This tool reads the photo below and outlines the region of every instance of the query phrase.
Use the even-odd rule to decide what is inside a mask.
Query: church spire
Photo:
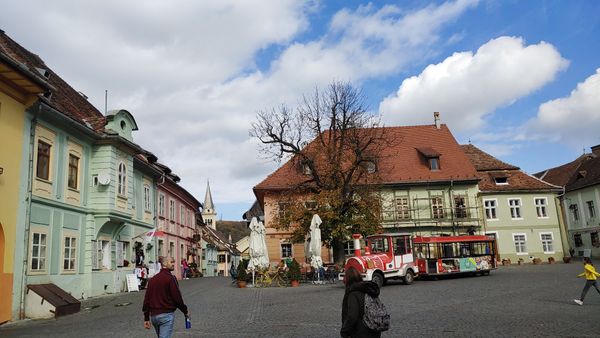
[[[210,188],[209,182],[207,179],[207,187],[204,202],[204,209],[205,211],[210,213],[214,213],[214,205]]]

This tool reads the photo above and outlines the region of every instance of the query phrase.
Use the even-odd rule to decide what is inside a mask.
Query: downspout
[[[563,185],[562,190],[563,188],[563,193],[555,197],[555,205],[557,205],[557,211],[556,209],[558,219],[561,236],[561,243],[563,250],[563,256],[567,256],[569,253],[569,244],[568,233],[566,227],[565,217],[563,205],[563,197],[566,193]]]
[[[453,181],[451,178],[450,187],[448,191],[451,219],[452,228],[453,236],[456,236],[456,229],[454,219],[454,208],[453,191]]]
[[[38,116],[41,114],[42,108],[41,104],[38,104],[37,109],[31,120],[30,131],[29,149],[28,172],[28,176],[26,204],[25,224],[24,245],[25,252],[23,259],[21,278],[21,286],[22,288],[20,297],[19,312],[19,319],[25,319],[25,296],[27,291],[26,282],[26,275],[28,263],[29,251],[30,224],[31,220],[32,190],[33,171],[35,138],[35,131],[36,129]]]

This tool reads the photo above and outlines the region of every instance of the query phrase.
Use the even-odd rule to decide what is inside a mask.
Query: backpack
[[[385,306],[378,297],[373,298],[368,294],[365,293],[364,310],[363,323],[370,329],[374,331],[380,332],[389,330],[390,325],[390,316]]]

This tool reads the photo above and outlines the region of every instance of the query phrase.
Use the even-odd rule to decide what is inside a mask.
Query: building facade
[[[51,87],[41,73],[35,73],[22,66],[4,50],[0,48],[0,114],[0,133],[2,140],[0,147],[0,286],[0,324],[12,319],[11,311],[15,269],[19,270],[21,265],[16,263],[13,259],[15,252],[20,246],[17,242],[17,226],[25,216],[26,202],[23,198],[23,193],[27,188],[20,179],[22,171],[28,166],[26,157],[21,149],[29,146],[30,132],[25,130],[26,118],[26,110],[36,102],[39,94],[43,94]],[[10,44],[11,40],[1,31],[0,40],[2,44]]]
[[[481,212],[478,204],[477,187],[478,177],[474,167],[463,152],[447,127],[437,123],[433,125],[402,127],[386,127],[386,134],[392,145],[382,151],[372,172],[379,178],[371,184],[376,186],[381,197],[382,213],[382,227],[387,232],[408,232],[418,234],[456,235],[482,232]],[[272,263],[284,258],[295,257],[299,262],[307,261],[304,243],[293,243],[289,241],[290,233],[275,229],[273,222],[274,217],[280,210],[281,193],[289,189],[306,174],[296,166],[290,160],[253,189],[264,213],[269,257]],[[324,246],[322,250],[324,262],[331,262],[332,252]],[[346,248],[346,254],[352,254],[350,240]],[[298,196],[297,198],[310,200],[310,197]]]
[[[485,224],[485,234],[496,238],[498,259],[508,259],[515,264],[520,259],[524,262],[531,262],[533,258],[538,258],[544,261],[551,257],[559,261],[564,256],[563,237],[558,196],[562,189],[523,172],[517,167],[503,162],[474,146],[469,144],[461,146],[477,170],[479,178],[479,197],[483,212]]]

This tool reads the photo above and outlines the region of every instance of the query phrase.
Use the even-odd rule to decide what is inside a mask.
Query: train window
[[[408,250],[406,241],[406,237],[397,237],[395,238],[394,239],[394,245],[395,243],[394,254],[397,255],[402,255],[406,254]]]
[[[371,252],[373,253],[377,253],[388,252],[389,250],[389,245],[387,239],[388,238],[376,238],[370,240]]]

